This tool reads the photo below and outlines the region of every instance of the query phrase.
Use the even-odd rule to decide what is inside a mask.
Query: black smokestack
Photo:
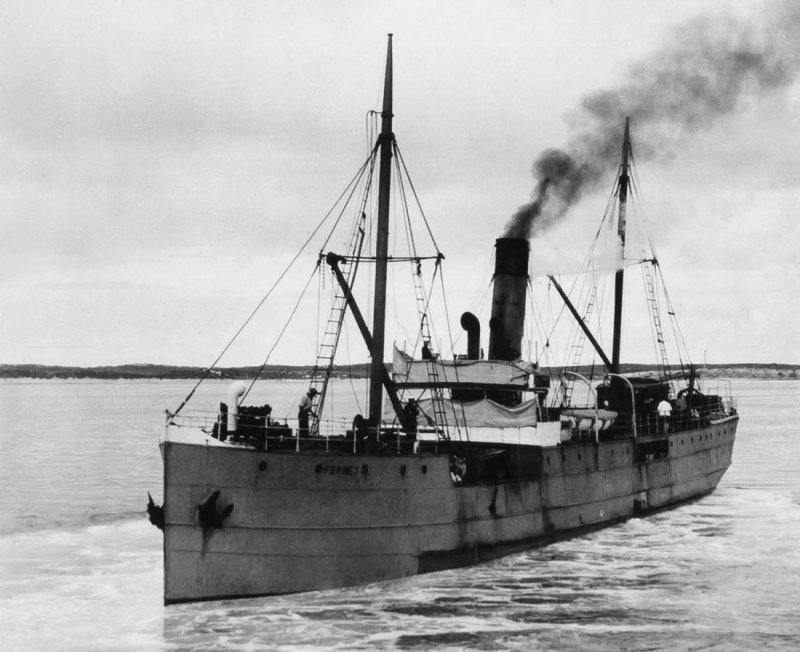
[[[743,94],[763,92],[788,86],[795,77],[800,61],[800,5],[787,2],[768,5],[761,25],[756,26],[722,13],[703,15],[676,26],[659,51],[629,67],[627,80],[616,88],[596,91],[585,97],[580,108],[569,119],[574,134],[564,149],[547,149],[535,160],[532,171],[537,181],[531,201],[520,208],[506,226],[504,236],[528,238],[553,224],[586,192],[594,190],[617,166],[625,119],[630,116],[636,139],[636,151],[639,159],[672,156],[676,145],[693,133],[709,127],[718,119],[735,111]]]
[[[519,358],[521,353],[525,313],[526,290],[528,277],[529,245],[527,239],[513,238],[501,238],[496,240],[495,272],[493,283],[493,300],[490,327],[489,358],[499,360],[514,360]]]

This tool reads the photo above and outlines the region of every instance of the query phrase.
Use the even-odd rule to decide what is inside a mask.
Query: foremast
[[[388,34],[388,38],[383,100],[381,130],[379,141],[380,147],[378,217],[376,243],[376,261],[372,333],[372,342],[370,348],[371,362],[369,404],[369,424],[377,428],[380,424],[382,415],[383,381],[385,373],[384,359],[386,292],[387,282],[391,172],[392,147],[394,139],[392,128],[392,34]]]
[[[623,141],[621,165],[619,178],[618,203],[618,253],[617,268],[615,276],[615,293],[611,369],[612,373],[620,373],[620,355],[623,301],[624,273],[624,256],[626,233],[626,220],[627,200],[629,185],[630,144],[629,123],[630,118],[626,118]]]

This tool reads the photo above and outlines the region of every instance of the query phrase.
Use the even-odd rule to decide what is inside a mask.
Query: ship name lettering
[[[323,468],[323,472],[333,475],[357,475],[359,472],[360,466],[338,465],[325,465]]]

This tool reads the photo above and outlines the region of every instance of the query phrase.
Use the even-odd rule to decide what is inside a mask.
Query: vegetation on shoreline
[[[110,366],[82,367],[19,364],[0,364],[0,378],[67,379],[180,379],[195,380],[207,375],[209,378],[226,380],[254,378],[257,374],[264,379],[310,379],[314,366],[267,365],[263,370],[257,366],[226,367],[212,370],[200,367],[147,364],[134,364]],[[710,364],[699,374],[711,376],[733,378],[796,379],[800,370],[800,365],[769,363]],[[333,376],[344,378],[367,378],[369,366],[364,363],[353,365],[338,365],[334,367]],[[623,373],[644,373],[652,369],[652,365],[628,364],[622,366]],[[546,373],[550,370],[543,367],[542,372]],[[578,371],[588,372],[588,368]]]
[[[206,376],[210,379],[251,379],[257,376],[264,379],[305,379],[311,377],[313,366],[268,365],[262,371],[260,366],[247,366],[218,368],[211,371],[201,367],[148,364],[133,364],[110,366],[82,367],[34,365],[14,365],[0,364],[0,378],[74,379],[191,379],[196,380]],[[343,377],[367,377],[369,365],[361,364],[352,366],[334,366],[334,376]]]

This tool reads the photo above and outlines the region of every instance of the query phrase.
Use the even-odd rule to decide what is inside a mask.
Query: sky
[[[394,33],[394,130],[454,288],[447,298],[454,320],[482,296],[494,245],[510,216],[531,198],[537,181],[530,170],[540,151],[573,143],[585,115],[586,98],[603,89],[630,88],[682,37],[703,44],[706,32],[681,26],[701,24],[711,35],[751,26],[763,43],[780,48],[800,27],[789,18],[769,18],[784,6],[775,2],[704,2],[513,0],[498,2],[271,2],[151,1],[9,2],[0,4],[0,207],[4,235],[0,243],[0,362],[92,366],[127,362],[209,366],[311,233],[367,155],[366,114],[380,105],[387,32]],[[794,78],[796,58],[777,83],[759,83],[746,76],[729,105],[689,126],[660,123],[653,134],[632,124],[642,195],[669,291],[695,362],[800,362],[800,330],[797,317],[800,183],[800,87]],[[533,275],[571,270],[605,206],[611,185],[588,188],[561,219],[531,241]],[[316,252],[312,248],[268,303],[222,366],[262,363],[311,270]],[[289,328],[286,348],[272,354],[271,363],[312,363],[314,316]],[[645,362],[647,351],[633,339],[624,359]],[[387,328],[388,340],[410,337],[391,317]],[[354,326],[345,337],[358,340]]]

